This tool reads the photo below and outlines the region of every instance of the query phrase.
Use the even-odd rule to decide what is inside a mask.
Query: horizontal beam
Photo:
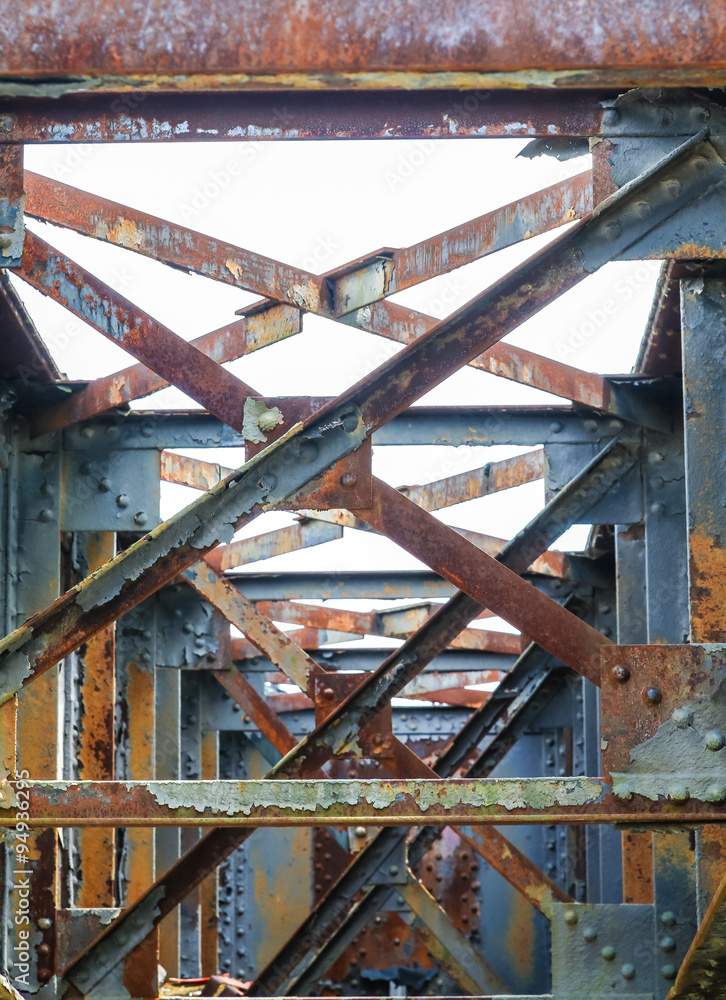
[[[243,151],[242,160],[252,159],[260,142],[308,140],[478,138],[549,136],[553,135],[594,136],[600,134],[603,108],[598,92],[571,90],[566,93],[539,91],[535,97],[522,91],[477,92],[474,88],[464,93],[448,90],[383,90],[375,92],[348,89],[344,91],[288,91],[283,95],[263,91],[247,92],[243,101],[235,93],[194,93],[126,92],[122,94],[89,93],[69,94],[59,98],[9,99],[3,102],[3,116],[6,126],[2,142],[63,144],[109,142],[252,142],[254,151]]]
[[[175,0],[153,17],[144,8],[94,0],[60,0],[53,7],[53,31],[49,31],[43,7],[33,4],[14,7],[0,26],[0,70],[8,93],[14,77],[26,85],[21,92],[53,95],[76,89],[126,90],[146,84],[151,89],[192,90],[324,88],[523,87],[721,86],[726,79],[724,30],[707,0],[675,0],[664,19],[661,6],[652,0],[635,5],[626,0],[596,0],[585,7],[548,0],[496,0],[485,5],[469,0],[452,5],[444,0],[432,0],[423,19],[416,0],[401,0],[392,14],[383,0],[364,5],[358,0],[315,0],[292,8],[285,0],[251,0],[210,9],[190,30],[188,4]],[[593,31],[593,24],[612,26],[612,30]]]
[[[4,786],[0,803],[0,826],[15,826],[19,799],[16,791],[26,784],[30,827],[117,826],[264,826],[375,825],[521,824],[722,821],[726,818],[726,806],[690,801],[686,806],[635,796],[630,800],[614,797],[609,783],[600,778],[581,777],[551,778],[542,777],[478,780],[460,779],[372,780],[314,779],[231,781],[47,781],[12,782]]]

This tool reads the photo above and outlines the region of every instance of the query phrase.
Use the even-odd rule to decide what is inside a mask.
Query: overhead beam
[[[109,89],[119,91],[146,86],[165,90],[313,88],[529,87],[721,86],[726,78],[724,31],[706,0],[678,0],[665,20],[653,0],[634,6],[626,0],[597,0],[585,9],[548,0],[506,2],[499,0],[485,6],[470,0],[452,6],[443,0],[434,0],[422,22],[416,0],[402,0],[393,19],[382,0],[362,7],[357,0],[314,1],[293,9],[283,0],[248,0],[213,11],[190,32],[187,4],[171,3],[162,16],[148,18],[141,9],[86,0],[61,0],[54,10],[54,32],[49,32],[41,8],[22,5],[0,27],[0,75],[26,83],[25,92],[43,95],[54,80],[53,96],[74,89]],[[593,24],[617,24],[616,34],[593,31]],[[678,52],[678,65],[674,67],[672,53]]]

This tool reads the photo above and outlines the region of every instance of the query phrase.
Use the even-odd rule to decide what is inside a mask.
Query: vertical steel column
[[[82,650],[79,665],[82,673],[78,756],[81,779],[86,780],[113,780],[115,776],[115,622],[92,637]],[[107,907],[115,905],[115,830],[87,828],[77,831],[77,844],[80,853],[82,880],[77,886],[74,903],[79,907]],[[77,555],[82,578],[90,574],[115,556],[116,543],[115,532],[79,532],[76,537]]]
[[[723,458],[726,440],[726,280],[717,271],[707,271],[704,277],[682,282],[681,289],[687,516],[688,533],[690,638],[692,642],[726,643],[726,514],[723,480]],[[718,886],[726,864],[726,831],[719,825],[710,825],[696,831],[697,885],[697,918],[699,923]]]
[[[647,642],[646,567],[645,530],[642,524],[615,526],[615,539],[617,608],[617,638],[619,644],[641,644]],[[629,831],[622,832],[622,900],[626,903],[653,903],[653,835],[651,831]]]
[[[214,975],[219,969],[218,910],[218,870],[216,869],[200,885],[200,971],[202,976]],[[202,728],[201,741],[201,776],[205,781],[219,778],[219,731]]]
[[[180,721],[181,699],[180,670],[157,667],[155,673],[155,776],[157,780],[178,780],[180,776]],[[179,908],[175,908],[160,924],[160,962],[170,976],[179,976],[179,943],[180,915]],[[155,874],[157,878],[173,866],[180,856],[180,829],[172,827],[163,827],[155,829]]]

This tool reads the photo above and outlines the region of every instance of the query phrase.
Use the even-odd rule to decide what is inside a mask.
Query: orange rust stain
[[[654,902],[653,871],[653,836],[652,831],[632,832],[625,831],[622,836],[623,902],[628,903],[640,903],[649,904]]]
[[[18,748],[18,765],[20,769],[27,769],[32,779],[56,780],[59,776],[57,724],[58,666],[54,666],[18,693],[18,724],[17,728]]]
[[[129,249],[136,250],[142,245],[144,238],[143,230],[138,229],[133,221],[121,218],[116,227],[108,230],[107,241]]]
[[[135,780],[154,779],[154,687],[153,674],[132,661],[127,667],[129,681],[127,691],[130,760],[129,765],[130,777]],[[154,829],[134,828],[127,831],[129,849],[128,872],[128,903],[133,903],[147,890],[154,878]]]
[[[506,949],[508,953],[517,957],[517,969],[524,979],[531,981],[534,970],[535,938],[535,928],[536,910],[526,898],[519,893],[514,893],[512,897],[512,905],[509,917],[509,926],[506,938],[507,945]]]
[[[0,781],[17,773],[17,763],[16,759],[17,747],[17,717],[18,701],[17,695],[0,706]]]
[[[726,549],[717,544],[713,537],[692,533],[689,537],[690,557],[691,642],[723,642],[726,638]]]

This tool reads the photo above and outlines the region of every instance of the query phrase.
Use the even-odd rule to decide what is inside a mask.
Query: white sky
[[[322,272],[381,248],[408,246],[589,167],[589,156],[561,163],[551,157],[515,158],[526,142],[512,139],[442,141],[364,141],[147,144],[25,147],[26,168],[311,271]],[[507,341],[586,370],[614,373],[631,371],[648,314],[660,262],[608,264],[510,335]],[[258,298],[210,280],[185,274],[127,251],[31,221],[31,228],[187,340],[231,322],[236,309]],[[335,395],[379,365],[398,348],[386,340],[307,314],[303,333],[228,365],[253,388],[270,395]],[[93,379],[133,363],[125,352],[17,279],[13,280],[60,368],[72,379]],[[394,300],[441,317],[455,310],[553,237],[530,240],[398,295]],[[407,569],[422,565],[386,539],[346,529],[345,538],[250,566],[258,570]],[[374,473],[394,485],[424,483],[529,449],[412,447],[374,449]],[[507,538],[521,528],[543,504],[542,482],[445,509],[439,516],[448,523]],[[470,368],[457,373],[423,399],[421,403],[463,405],[564,403],[556,398]],[[199,495],[195,490],[162,484],[162,515],[166,517]],[[196,405],[171,388],[135,405],[180,408]],[[255,520],[239,537],[253,535],[293,521],[292,516],[272,512]],[[557,547],[580,547],[588,531],[576,526]],[[241,465],[241,456],[207,450],[202,457],[232,465]]]

